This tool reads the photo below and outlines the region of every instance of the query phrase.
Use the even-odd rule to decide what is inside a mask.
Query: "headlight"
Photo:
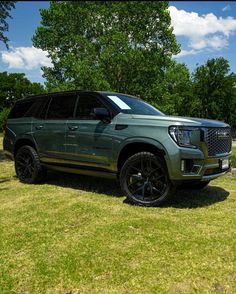
[[[171,126],[169,129],[169,133],[172,138],[178,145],[182,147],[193,148],[197,148],[197,146],[193,145],[191,142],[192,131],[193,132],[199,129],[194,127],[176,126]]]

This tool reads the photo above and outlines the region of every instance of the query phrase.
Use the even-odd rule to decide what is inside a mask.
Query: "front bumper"
[[[202,150],[198,149],[182,148],[178,148],[178,152],[173,153],[166,159],[170,180],[175,181],[191,180],[204,181],[208,181],[214,179],[227,173],[230,169],[231,156],[231,152],[226,154],[222,154],[217,156],[212,157],[208,157]],[[229,162],[229,167],[224,169],[221,168],[221,161],[228,158]],[[187,168],[183,168],[183,162],[188,165]]]
[[[210,175],[206,175],[202,177],[201,181],[209,181],[214,179],[227,173],[230,169],[230,168],[226,170],[219,173],[214,174]]]

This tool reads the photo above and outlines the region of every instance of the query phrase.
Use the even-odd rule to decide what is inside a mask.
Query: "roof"
[[[33,98],[35,99],[38,98],[50,96],[59,95],[63,95],[63,94],[67,95],[81,93],[99,94],[104,95],[125,95],[134,98],[138,98],[132,95],[128,94],[121,93],[109,91],[98,91],[80,90],[70,90],[66,91],[50,92],[49,93],[34,95],[30,95],[18,100],[17,101],[27,100]]]

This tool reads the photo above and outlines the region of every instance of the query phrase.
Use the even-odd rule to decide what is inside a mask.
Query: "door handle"
[[[68,126],[69,130],[74,131],[78,129],[78,126]]]
[[[38,125],[34,127],[36,128],[34,129],[41,130],[43,127],[43,125]]]

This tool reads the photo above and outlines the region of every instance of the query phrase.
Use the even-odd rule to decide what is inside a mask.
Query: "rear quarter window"
[[[27,101],[25,102],[19,102],[15,104],[8,117],[10,119],[16,118],[20,118],[23,117],[30,108],[33,105],[34,101]]]
[[[37,115],[39,111],[43,101],[43,99],[34,99],[26,101],[18,102],[15,104],[8,117],[8,119],[20,118],[25,117],[37,117]]]
[[[34,102],[29,108],[24,115],[24,117],[33,117],[38,118],[41,110],[41,108],[43,104],[44,99],[42,98],[40,99],[38,99],[34,101]]]

